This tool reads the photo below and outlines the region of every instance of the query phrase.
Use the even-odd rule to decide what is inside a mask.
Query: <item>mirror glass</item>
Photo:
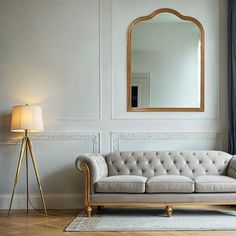
[[[198,25],[194,21],[186,20],[180,18],[174,14],[167,12],[163,12],[147,20],[142,20],[132,25],[132,31],[130,31],[130,52],[130,62],[128,58],[128,93],[128,110],[131,111],[162,111],[203,111],[203,49],[201,31]]]

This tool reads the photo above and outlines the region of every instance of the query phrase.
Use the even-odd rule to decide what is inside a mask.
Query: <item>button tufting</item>
[[[181,173],[182,173],[182,169],[178,171],[180,172]]]
[[[208,172],[208,170],[205,171]]]
[[[186,164],[189,164],[189,161],[186,161]]]
[[[163,162],[165,161],[161,161],[161,164],[165,163]]]

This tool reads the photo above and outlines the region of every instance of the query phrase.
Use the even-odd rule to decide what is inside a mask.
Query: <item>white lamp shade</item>
[[[38,132],[43,130],[43,120],[42,109],[40,106],[26,105],[20,105],[18,106],[14,106],[12,110],[12,114],[11,131],[14,132],[23,132],[27,130],[31,132]]]

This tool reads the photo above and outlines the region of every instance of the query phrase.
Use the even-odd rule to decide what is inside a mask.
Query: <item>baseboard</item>
[[[63,194],[59,193],[54,193],[52,194],[44,194],[44,196],[46,204],[47,209],[82,209],[84,205],[84,199],[83,194],[71,193],[67,193]],[[12,209],[25,209],[26,207],[26,195],[24,194],[15,194],[14,199],[12,206]],[[0,197],[0,209],[8,209],[9,207],[10,200],[11,196],[10,194],[1,194]],[[30,194],[30,199],[34,207],[41,209],[42,207],[40,194]],[[30,205],[29,203],[29,207],[32,208]]]

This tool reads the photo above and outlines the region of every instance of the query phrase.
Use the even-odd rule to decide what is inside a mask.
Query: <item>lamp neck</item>
[[[28,135],[28,129],[26,129],[25,132],[25,136],[27,139]]]

